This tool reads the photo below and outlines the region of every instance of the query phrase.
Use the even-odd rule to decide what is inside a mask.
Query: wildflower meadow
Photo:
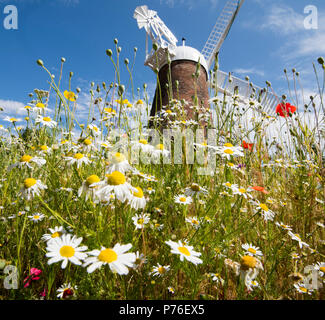
[[[65,57],[60,60],[59,74],[54,78],[45,60],[37,60],[38,67],[49,76],[43,90],[35,89],[25,107],[25,115],[20,118],[4,117],[5,125],[1,125],[0,152],[0,299],[13,300],[87,300],[187,300],[279,300],[315,300],[324,299],[325,268],[324,107],[324,59],[320,58],[313,63],[313,70],[319,91],[301,104],[302,88],[296,85],[300,76],[298,70],[284,70],[291,95],[279,97],[278,105],[271,115],[266,112],[257,92],[242,102],[236,90],[229,95],[219,93],[214,85],[210,84],[210,109],[203,112],[197,99],[186,101],[173,97],[154,117],[150,117],[151,102],[148,98],[146,85],[136,90],[132,76],[132,61],[120,59],[121,46],[115,38],[113,48],[106,51],[107,62],[115,73],[115,78],[105,83],[91,83],[88,120],[81,123],[78,116],[79,88],[74,89],[74,75],[65,71]],[[62,86],[64,76],[68,78],[69,87]],[[267,81],[265,90],[272,91],[272,85]],[[122,68],[130,77],[121,77]],[[189,119],[187,109],[195,115]],[[193,86],[197,78],[193,75]]]

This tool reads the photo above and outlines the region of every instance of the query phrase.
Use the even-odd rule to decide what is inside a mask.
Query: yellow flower
[[[74,92],[70,91],[66,91],[68,90],[64,91],[64,95],[67,100],[74,102],[76,101],[76,97]]]

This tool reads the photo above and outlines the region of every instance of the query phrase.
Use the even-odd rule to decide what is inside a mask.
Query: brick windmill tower
[[[140,6],[135,9],[133,17],[137,20],[139,29],[144,28],[146,32],[146,54],[145,65],[150,67],[154,72],[158,73],[159,85],[156,89],[150,115],[153,116],[159,113],[162,107],[167,106],[172,98],[180,100],[183,99],[189,103],[187,109],[188,118],[194,118],[193,110],[189,106],[194,105],[209,109],[209,82],[215,84],[219,92],[232,96],[235,88],[240,96],[241,101],[245,101],[249,97],[256,92],[251,83],[232,76],[229,82],[230,74],[218,70],[216,79],[209,79],[209,72],[214,62],[215,58],[228,34],[233,23],[244,1],[245,0],[228,0],[219,17],[212,31],[201,52],[194,48],[185,45],[184,38],[181,46],[177,46],[177,39],[158,16],[156,11],[149,10],[147,6]],[[265,94],[261,91],[260,96],[264,94],[264,98],[271,110],[269,94]],[[148,53],[148,38],[149,36],[153,44],[152,50]],[[195,73],[198,77],[194,77]],[[194,100],[195,95],[197,99]]]

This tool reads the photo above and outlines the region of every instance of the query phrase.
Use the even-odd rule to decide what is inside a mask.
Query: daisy
[[[292,240],[298,241],[299,247],[302,248],[304,246],[309,247],[309,245],[307,243],[303,242],[301,238],[298,234],[294,234],[293,232],[289,231],[288,230],[288,235],[290,236]]]
[[[285,225],[284,223],[280,222],[275,222],[276,225],[280,227],[284,230],[288,231],[292,231],[292,227],[288,226],[290,225]]]
[[[89,138],[85,138],[87,139],[84,139],[81,143],[82,148],[84,153],[90,153],[92,151],[97,151],[97,147],[96,147],[94,142]]]
[[[306,286],[303,282],[299,282],[301,283],[294,284],[294,286],[299,293],[311,295],[313,291],[306,288]]]
[[[256,256],[260,257],[264,255],[263,254],[260,250],[259,247],[256,247],[251,244],[248,244],[246,243],[242,245],[242,248],[246,251],[245,254],[252,256]]]
[[[209,273],[209,275],[212,279],[212,281],[214,281],[218,284],[224,285],[222,284],[224,284],[224,280],[221,278],[220,274],[216,273]]]
[[[105,185],[97,192],[97,196],[102,199],[102,198],[106,198],[108,196],[113,193],[115,195],[116,199],[122,201],[120,202],[124,202],[129,199],[130,199],[132,189],[133,191],[138,190],[134,188],[130,185],[130,184],[126,182],[126,178],[124,174],[118,171],[115,171],[110,174],[106,174]]]
[[[267,205],[265,203],[253,202],[256,206],[255,211],[260,211],[262,215],[263,216],[265,221],[269,221],[267,220],[273,221],[273,219],[275,215],[275,213],[269,209]]]
[[[39,146],[39,152],[41,155],[50,154],[52,151],[52,149],[46,145],[43,145]]]
[[[161,115],[164,117],[169,117],[176,116],[176,113],[169,109],[165,110],[163,110],[161,111]]]
[[[191,224],[191,225],[197,229],[198,228],[199,228],[201,221],[201,219],[199,219],[196,217],[190,217],[192,218],[187,218],[185,219],[186,221],[187,222]]]
[[[50,232],[50,234],[44,234],[41,239],[46,242],[51,241],[56,238],[61,237],[62,235],[67,233],[67,232],[61,225],[60,227],[56,226],[55,228],[49,228]]]
[[[132,170],[132,168],[129,163],[125,156],[121,153],[117,152],[110,156],[110,159],[108,165],[106,169],[106,173],[109,174],[115,171],[120,171],[118,172],[124,173],[128,171]]]
[[[23,197],[27,200],[31,200],[35,195],[39,196],[41,191],[42,190],[47,189],[47,186],[43,184],[42,183],[40,180],[37,180],[33,178],[28,178],[24,180],[24,184],[23,188],[21,188],[20,192]]]
[[[85,259],[84,267],[88,266],[87,271],[89,273],[91,273],[102,266],[108,264],[112,272],[117,273],[121,275],[125,275],[128,274],[129,270],[127,267],[133,267],[137,256],[133,253],[126,253],[132,246],[131,244],[121,245],[118,242],[112,249],[101,247],[101,250],[94,250],[87,253],[91,256]]]
[[[76,163],[78,169],[79,168],[83,165],[81,164],[86,164],[86,165],[90,163],[91,162],[84,154],[80,153],[76,153],[73,157],[66,157],[65,159],[68,163],[70,166]]]
[[[168,292],[172,294],[176,293],[175,292],[174,288],[169,286],[168,288]]]
[[[57,290],[57,297],[63,299],[68,298],[74,295],[76,290],[77,290],[77,286],[71,286],[71,285],[69,282],[68,284],[64,284],[59,288]]]
[[[45,217],[45,215],[44,214],[36,213],[30,216],[27,217],[31,219],[29,220],[31,220],[36,223],[44,219]]]
[[[146,200],[143,193],[142,189],[139,187],[135,187],[135,188],[134,192],[132,189],[128,202],[129,201],[131,207],[135,209],[135,210],[142,209],[144,208],[146,204]]]
[[[215,148],[218,154],[222,156],[224,158],[228,158],[226,159],[230,160],[231,156],[236,156],[243,157],[244,155],[243,151],[242,153],[243,148],[241,147],[236,147],[229,143],[227,143],[222,147],[217,147]]]
[[[90,196],[93,200],[94,200],[97,195],[98,190],[100,190],[100,188],[104,183],[104,182],[100,180],[100,178],[96,175],[90,175],[92,176],[88,176],[87,178],[82,184],[78,191],[78,197],[79,197],[83,194],[87,195],[86,196],[86,202]]]
[[[257,288],[260,287],[259,283],[257,281],[253,280],[248,277],[245,280],[245,285],[247,290],[249,291],[253,291],[255,289],[253,288]]]
[[[325,273],[325,262],[317,262],[314,266],[315,270],[317,270],[318,271],[320,276],[323,277],[324,277]]]
[[[148,274],[150,275],[162,277],[167,272],[170,270],[170,265],[163,266],[158,263],[157,266],[153,267],[151,272]]]
[[[166,149],[165,149],[163,144],[158,144],[153,148],[151,150],[151,155],[154,160],[160,159],[161,156],[165,157],[169,156],[170,152]]]
[[[155,189],[154,189],[150,187],[148,187],[146,191],[147,191],[148,194],[152,194],[155,193]]]
[[[154,149],[155,148],[151,145],[147,143],[149,142],[145,139],[141,139],[137,141],[131,141],[132,151],[138,151],[140,150],[145,153],[152,153]]]
[[[61,268],[65,269],[69,260],[72,264],[80,265],[83,263],[79,260],[84,260],[87,256],[87,254],[81,251],[87,250],[87,246],[79,246],[82,240],[82,237],[78,238],[75,236],[71,236],[71,234],[63,234],[63,235],[52,240],[47,242],[47,246],[46,251],[47,249],[46,257],[51,258],[47,261],[49,265],[57,262],[62,261]]]
[[[150,220],[150,216],[147,214],[141,214],[139,215],[137,214],[133,217],[132,218],[133,222],[137,230],[138,229],[143,229],[146,223],[147,224],[148,224]]]
[[[95,125],[93,124],[91,124],[87,126],[88,130],[89,128],[93,134],[93,135],[98,136],[102,133],[101,132],[99,128]]]
[[[8,170],[10,170],[13,168],[18,166],[20,168],[24,166],[29,167],[27,168],[31,168],[33,167],[29,164],[32,162],[39,166],[39,167],[45,164],[46,162],[47,161],[43,158],[39,157],[33,157],[29,155],[26,154],[22,156],[18,162],[8,167]]]
[[[182,195],[178,195],[174,197],[175,204],[176,203],[178,203],[183,205],[187,205],[192,203],[192,198],[190,196]]]
[[[139,267],[147,262],[147,260],[144,255],[145,254],[143,254],[138,251],[135,253],[135,257],[134,268],[139,268]]]
[[[248,196],[249,197],[252,198],[252,196],[248,193],[249,191],[249,189],[247,189],[240,187],[241,188],[236,187],[232,187],[233,194],[235,195],[237,194],[243,196],[246,200]]]
[[[22,119],[18,118],[16,118],[7,116],[2,120],[9,122],[14,123],[22,121]]]
[[[49,117],[43,117],[39,115],[39,117],[38,115],[35,121],[36,124],[40,123],[44,126],[46,126],[50,128],[53,128],[57,126],[57,122],[53,120]]]
[[[171,247],[171,253],[178,254],[180,255],[180,260],[183,261],[185,257],[185,259],[195,264],[195,265],[200,264],[204,261],[197,257],[201,256],[201,253],[194,251],[192,246],[187,246],[189,245],[183,243],[179,239],[178,243],[170,240],[165,242],[165,243]]]
[[[208,192],[207,190],[201,187],[196,183],[192,183],[191,186],[186,188],[185,191],[185,195],[190,197],[197,196],[201,194],[207,194]]]

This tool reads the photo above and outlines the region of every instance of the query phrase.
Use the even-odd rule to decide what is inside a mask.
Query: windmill
[[[168,104],[171,91],[173,96],[189,101],[196,95],[201,106],[209,108],[208,99],[209,101],[208,83],[213,84],[217,87],[218,92],[231,96],[237,90],[241,102],[246,102],[253,99],[263,106],[263,111],[275,116],[275,107],[279,102],[278,97],[273,93],[253,85],[248,80],[246,81],[233,76],[229,73],[217,70],[214,77],[209,74],[215,60],[215,58],[228,34],[239,11],[245,0],[228,0],[216,22],[201,52],[194,48],[185,45],[184,40],[182,46],[177,46],[177,39],[158,16],[156,11],[149,10],[147,6],[140,6],[136,8],[133,16],[137,21],[139,29],[144,28],[147,34],[146,41],[146,55],[145,64],[158,73],[160,86],[156,91],[151,110],[151,117],[160,111],[160,107]],[[197,70],[199,65],[199,75],[196,88],[193,88],[193,81],[192,76]],[[148,53],[148,35],[155,47]],[[168,80],[172,79],[172,88],[167,88]],[[168,59],[171,62],[169,70]],[[174,85],[178,82],[178,86]]]

